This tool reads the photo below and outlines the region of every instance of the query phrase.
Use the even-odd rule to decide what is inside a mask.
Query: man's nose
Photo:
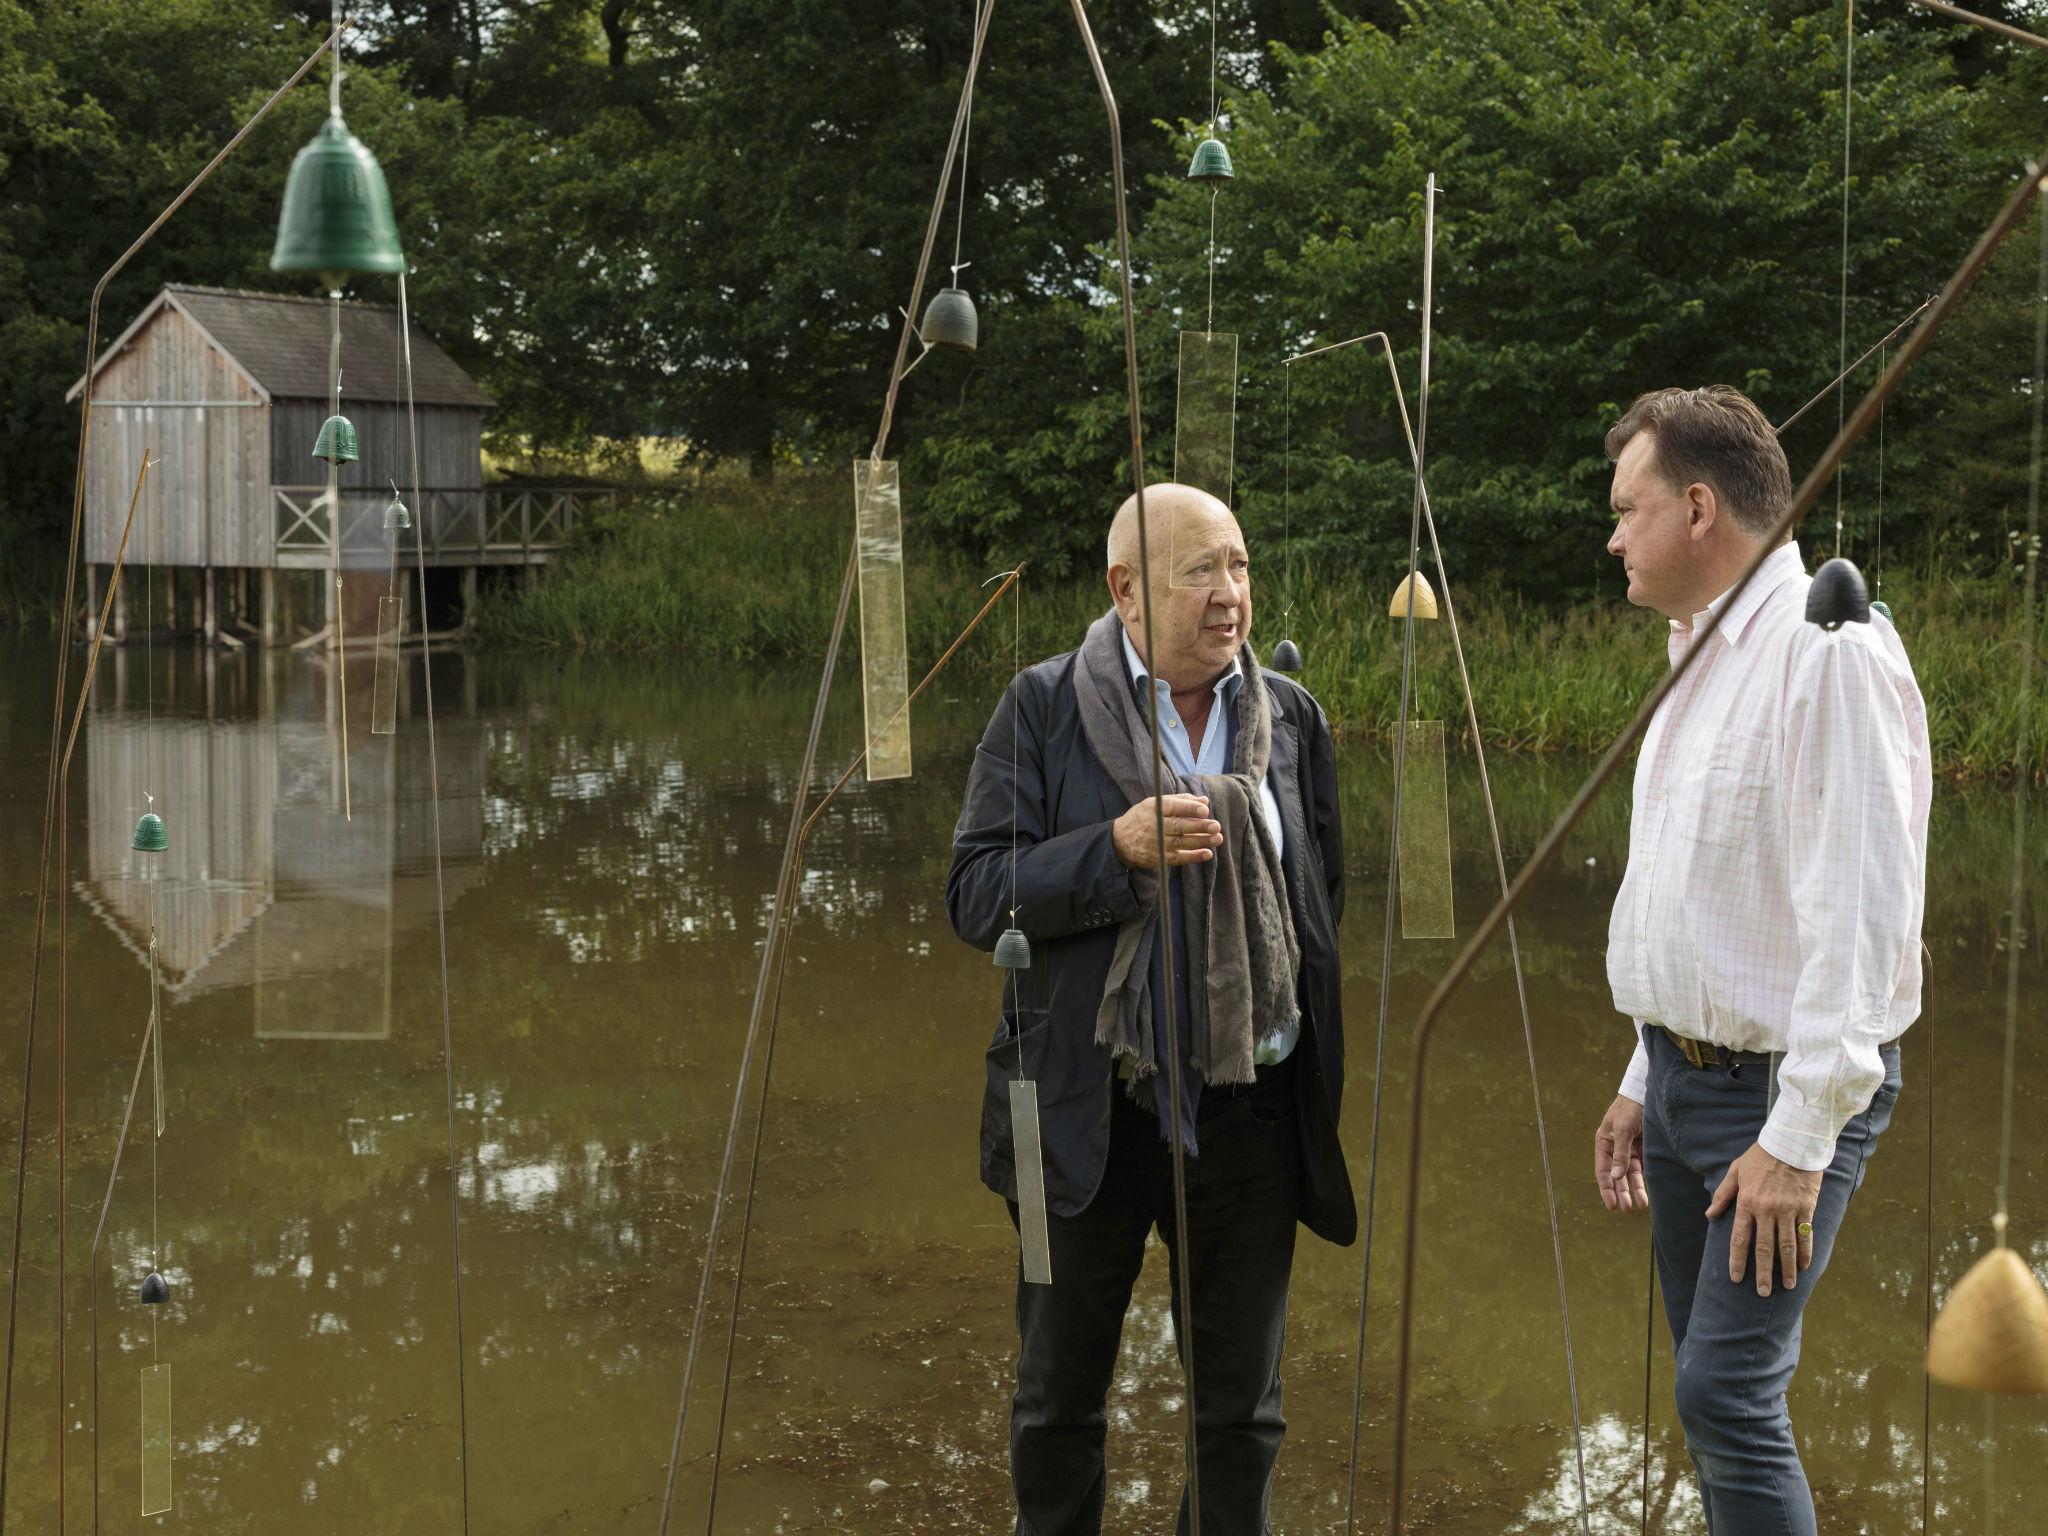
[[[1621,524],[1617,523],[1606,544],[1607,553],[1618,556],[1624,553],[1625,546]]]

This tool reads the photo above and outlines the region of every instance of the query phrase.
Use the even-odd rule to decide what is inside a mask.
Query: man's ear
[[[1696,541],[1704,537],[1717,521],[1719,515],[1718,500],[1714,489],[1704,482],[1695,482],[1687,488],[1688,514],[1688,536]]]
[[[1114,564],[1108,567],[1106,579],[1113,603],[1121,614],[1127,601],[1136,601],[1135,573],[1126,565]]]

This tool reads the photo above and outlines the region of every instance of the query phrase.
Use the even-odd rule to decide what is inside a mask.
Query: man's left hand
[[[1711,1221],[1734,1204],[1735,1214],[1729,1253],[1730,1282],[1741,1283],[1754,1255],[1757,1295],[1769,1297],[1775,1269],[1788,1290],[1796,1286],[1797,1271],[1809,1267],[1814,1254],[1811,1226],[1824,1173],[1799,1169],[1777,1159],[1759,1145],[1753,1145],[1732,1164],[1705,1212]]]

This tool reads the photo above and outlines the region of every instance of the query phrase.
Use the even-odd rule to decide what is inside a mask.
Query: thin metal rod
[[[1843,141],[1838,338],[1838,370],[1846,373],[1850,210],[1855,0],[1845,0],[1845,79],[1843,97],[1844,126]],[[1838,470],[1835,480],[1835,556],[1841,556],[1844,524],[1842,476]],[[1845,418],[1847,397],[1838,394],[1838,435]]]
[[[773,1063],[789,955],[793,946],[796,916],[793,910],[785,925],[776,966],[776,977],[762,1045],[761,1087],[755,1114],[753,1143],[747,1171],[728,1314],[728,1323],[705,1521],[707,1535],[714,1529],[736,1344],[757,1183],[762,1159]],[[1024,566],[1020,562],[956,637],[888,721],[870,739],[884,740],[911,704],[948,665],[956,652],[1021,576]],[[802,824],[790,873],[801,867],[810,832],[821,814],[868,757],[871,745],[865,743]]]
[[[1172,1180],[1177,1239],[1174,1245],[1182,1313],[1177,1338],[1184,1377],[1185,1468],[1190,1532],[1202,1532],[1201,1519],[1193,1288],[1187,1215],[1179,1024],[1174,985],[1172,902],[1174,874],[1167,861],[1163,805],[1163,758],[1157,689],[1147,688],[1147,717],[1152,763],[1155,850],[1160,892],[1158,915],[1166,1026]],[[1147,668],[1156,670],[1148,516],[1146,509],[1142,420],[1129,228],[1119,110],[1082,0],[1070,1],[1108,119],[1118,247],[1131,468],[1137,521],[1142,593],[1140,608]]]
[[[1415,631],[1415,601],[1424,496],[1423,434],[1420,430],[1409,434],[1414,483],[1395,742],[1394,777],[1388,837],[1387,880],[1370,1125],[1349,1453],[1347,1466],[1346,1531],[1356,1531],[1357,1466],[1362,1422],[1372,1257],[1374,1244],[1378,1163],[1385,1076],[1385,1048],[1392,979],[1394,936],[1399,890],[1399,841]],[[1433,275],[1435,177],[1431,172],[1426,187],[1421,366],[1418,403],[1418,421],[1426,428]]]
[[[1568,1300],[1559,1211],[1548,1145],[1532,1019],[1514,919],[1509,916],[1506,928],[1528,1063],[1562,1329],[1582,1536],[1590,1536],[1590,1509],[1585,1474],[1582,1421],[1575,1364],[1575,1347]],[[1423,516],[1439,578],[1440,594],[1467,711],[1467,723],[1476,759],[1499,886],[1505,896],[1510,885],[1477,708],[1445,562],[1425,483],[1422,492]],[[1380,339],[1412,460],[1416,455],[1416,443],[1389,338],[1384,332],[1373,333]]]
[[[455,1097],[455,1078],[447,934],[437,730],[433,691],[431,635],[428,619],[424,533],[426,510],[422,493],[406,275],[399,273],[399,324],[402,342],[412,489],[419,514],[413,519],[421,619],[421,653],[430,782],[430,819],[434,848],[436,912],[447,1131],[452,1272],[458,1399],[458,1440],[462,1528],[467,1534],[470,1520],[466,1409],[466,1352]],[[399,536],[394,533],[393,558],[395,563]]]
[[[1993,1223],[1997,1245],[2005,1246],[2008,1221],[2013,1139],[2015,1067],[2019,1015],[2021,956],[2026,940],[2023,911],[2028,865],[2026,854],[2027,813],[2033,778],[2028,757],[2036,655],[2036,607],[2044,437],[2044,410],[2048,404],[2048,303],[2048,211],[2038,215],[2039,245],[2035,302],[2036,330],[2032,384],[2033,406],[2021,631],[2021,654],[2014,762],[2014,786],[1999,1149]],[[2040,175],[2040,165],[2030,167],[2030,175]]]
[[[1878,353],[1908,328],[1939,297],[1938,292],[1925,299],[1881,338],[1862,353],[1820,391],[1774,428],[1775,434],[1781,437],[1799,420],[1836,390],[1872,356]]]
[[[1935,1184],[1936,1018],[1929,1004],[1928,985],[1933,967],[1931,951],[1923,940],[1921,948],[1923,975],[1921,1027],[1926,1033],[1925,1092],[1926,1105],[1925,1122],[1926,1149],[1925,1166],[1923,1267],[1925,1283],[1922,1348],[1930,1347],[1935,1311],[1936,1282],[1934,1228]],[[1922,1382],[1921,1466],[1921,1536],[1930,1536],[1932,1525],[1932,1376],[1923,1369],[1920,1374]]]
[[[1938,0],[1911,0],[1914,4],[1957,21],[1972,25],[2010,40],[2041,49],[2048,49],[2048,39],[2007,23],[1970,12]]]
[[[1648,1536],[1650,1515],[1651,1431],[1653,1366],[1655,1351],[1655,1308],[1657,1279],[1654,1229],[1646,1233],[1647,1269],[1645,1315],[1645,1347],[1643,1371],[1642,1434],[1640,1480],[1640,1536]]]
[[[658,1530],[667,1536],[721,1229],[747,1101],[748,1083],[764,1020],[770,979],[790,894],[790,879],[838,656],[858,574],[858,535],[851,541],[792,802],[790,818],[763,947],[708,1226],[705,1251],[682,1375],[679,1404],[666,1473]],[[995,3],[985,0],[933,201],[885,397],[880,426],[870,454],[869,494],[889,435],[918,308],[938,232],[955,159],[964,134],[969,98]]]
[[[92,1394],[91,1433],[92,1455],[94,1530],[96,1536],[100,1529],[100,1503],[98,1381],[99,1334],[97,1303],[98,1256],[128,1139],[145,1067],[158,1024],[157,1009],[152,1005],[145,1024],[134,1073],[111,1162],[106,1190],[98,1217],[89,1256],[89,1268],[92,1278],[91,1328]]]
[[[38,1003],[49,894],[48,885],[58,799],[58,740],[68,690],[69,645],[60,647],[49,744],[50,771],[45,796],[28,1003],[19,1150],[17,1158],[14,1231],[10,1268],[5,1380],[0,1389],[0,1529],[5,1525],[20,1268],[21,1226]],[[79,549],[81,544],[86,470],[89,452],[101,304],[109,285],[266,116],[297,85],[353,22],[345,18],[243,125],[98,279],[89,304],[85,366],[63,597],[59,612],[66,626],[75,605]]]
[[[345,605],[342,563],[343,530],[338,475],[338,460],[328,460],[327,481],[331,534],[337,652],[337,671],[341,734],[339,747],[343,782],[345,819],[352,822],[351,766],[348,740]],[[341,339],[341,294],[338,288],[331,291],[330,415],[340,415]],[[337,117],[340,74],[338,56],[334,84]]]
[[[1704,645],[1776,546],[1798,526],[1849,450],[1873,424],[1880,407],[1982,273],[2001,242],[2021,220],[2041,190],[2041,175],[2031,168],[1969,252],[1899,352],[1816,463],[1730,590],[1731,599],[1695,633],[1695,643],[1650,692],[1627,728],[1606,753],[1518,873],[1509,893],[1493,908],[1426,1001],[1414,1035],[1410,1131],[1395,1402],[1395,1436],[1390,1529],[1399,1534],[1405,1517],[1408,1417],[1412,1387],[1415,1284],[1418,1257],[1429,1045],[1443,1009],[1524,896],[1642,735],[1654,713],[1703,652]]]

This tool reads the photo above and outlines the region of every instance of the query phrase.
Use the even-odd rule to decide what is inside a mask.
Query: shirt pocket
[[[1720,734],[1704,753],[1680,769],[1675,781],[1676,831],[1689,843],[1719,849],[1740,849],[1751,843],[1772,775],[1770,744],[1765,738],[1738,732]]]

